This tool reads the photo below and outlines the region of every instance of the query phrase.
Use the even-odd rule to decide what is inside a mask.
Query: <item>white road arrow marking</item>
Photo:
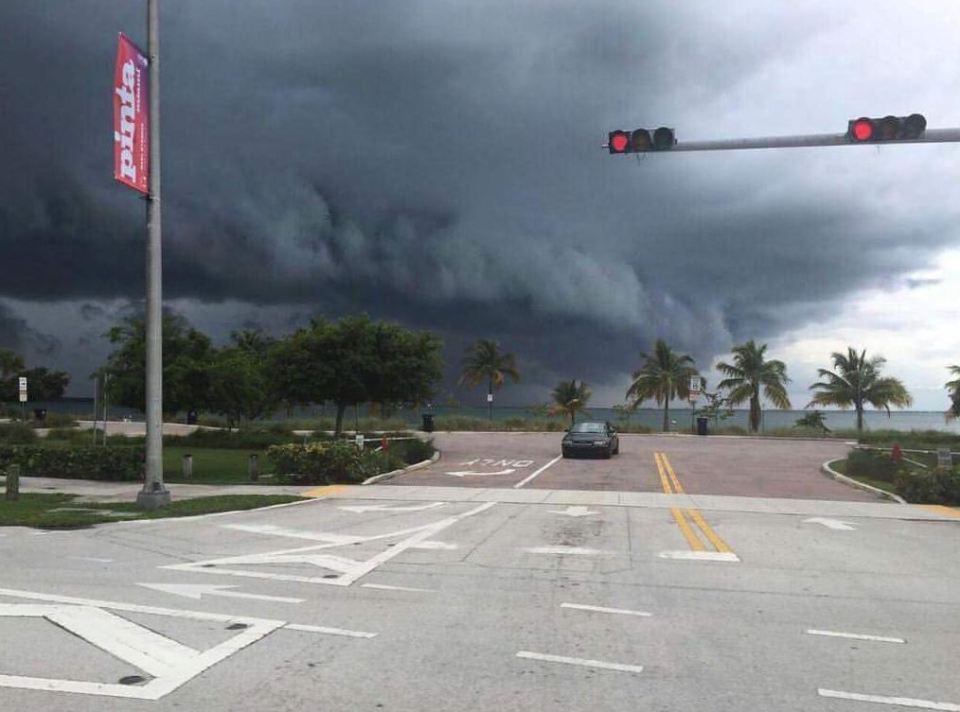
[[[905,707],[910,707],[948,712],[960,712],[960,705],[946,702],[939,702],[913,698],[895,697],[856,693],[819,688],[817,693],[822,697],[867,702]]]
[[[739,557],[732,552],[698,551],[682,550],[677,551],[666,551],[660,552],[658,556],[665,559],[706,561],[740,562]]]
[[[336,507],[340,510],[357,513],[361,513],[374,511],[395,512],[402,512],[423,511],[447,505],[445,502],[436,502],[428,504],[420,505],[404,506],[386,505],[382,504],[378,505],[360,505],[342,506]]]
[[[605,669],[626,672],[639,673],[643,670],[642,666],[563,656],[526,651],[519,651],[516,655],[517,658],[527,659],[574,665],[592,668]]]
[[[552,510],[550,513],[575,517],[590,516],[588,515],[598,514],[599,512],[591,510],[584,506],[569,506],[564,510]]]
[[[807,634],[813,635],[872,641],[894,643],[902,644],[906,642],[905,639],[894,637],[852,633],[825,630],[811,629],[807,629]]]
[[[465,512],[453,515],[432,523],[406,529],[369,536],[352,536],[304,532],[262,526],[257,528],[258,532],[321,540],[325,543],[305,547],[170,565],[159,567],[167,570],[190,571],[197,573],[246,577],[340,586],[348,586],[393,558],[423,542],[431,539],[447,528],[466,518],[479,514],[495,506],[497,502],[487,502]],[[317,552],[328,549],[352,544],[395,539],[406,537],[364,561]],[[309,576],[234,568],[246,564],[274,565],[281,564],[305,564],[338,572],[338,575]],[[252,526],[243,529],[253,531]],[[236,530],[240,526],[230,526]]]
[[[466,471],[459,471],[447,472],[444,474],[457,477],[480,476],[491,476],[506,475],[514,473],[516,470],[513,468],[507,468],[502,470],[494,472],[479,472],[464,470]]]
[[[53,692],[84,694],[156,701],[175,690],[212,666],[284,625],[283,621],[226,616],[201,612],[175,610],[6,589],[0,589],[0,595],[54,602],[54,605],[30,604],[0,604],[0,617],[29,618],[46,618],[61,628],[119,659],[142,670],[153,678],[143,685],[125,685],[73,679],[69,680],[0,674],[0,688],[17,688]],[[104,608],[196,620],[245,623],[247,627],[233,637],[207,650],[197,650],[109,612]]]
[[[856,529],[853,526],[840,520],[821,517],[814,517],[803,520],[806,523],[816,523],[821,524],[829,529],[843,531],[851,531]]]
[[[301,603],[306,599],[244,593],[227,590],[237,587],[228,585],[190,584],[160,584],[141,583],[137,585],[170,594],[198,600],[204,596],[213,595],[225,597],[288,603]]]
[[[558,545],[556,546],[549,546],[525,548],[524,551],[537,554],[566,555],[593,556],[604,555],[608,555],[609,552],[587,547],[580,547],[565,545]]]

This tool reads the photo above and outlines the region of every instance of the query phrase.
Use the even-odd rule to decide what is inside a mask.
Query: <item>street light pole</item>
[[[161,176],[159,86],[159,0],[147,0],[147,23],[149,70],[149,192],[147,196],[146,301],[145,325],[146,369],[145,398],[146,456],[144,485],[137,497],[137,505],[146,509],[155,509],[170,504],[170,494],[163,482],[162,429],[162,273],[161,250]]]

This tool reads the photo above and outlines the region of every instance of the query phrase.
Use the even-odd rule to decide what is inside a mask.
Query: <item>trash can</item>
[[[187,412],[187,425],[196,425],[198,420],[198,414],[196,410],[191,410]]]
[[[48,411],[44,408],[38,408],[33,410],[35,420],[42,422],[46,420],[45,419]]]
[[[708,417],[697,417],[696,421],[697,425],[697,434],[701,436],[708,436]]]
[[[422,430],[425,432],[430,433],[434,431],[434,417],[432,413],[423,413],[422,416]]]

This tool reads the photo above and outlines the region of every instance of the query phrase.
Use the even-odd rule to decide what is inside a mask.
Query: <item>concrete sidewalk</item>
[[[904,505],[887,502],[869,502],[683,494],[666,494],[655,492],[605,491],[557,489],[473,488],[435,486],[345,485],[328,486],[192,484],[168,483],[173,499],[183,499],[234,494],[289,495],[311,497],[333,497],[363,500],[473,502],[490,502],[576,506],[615,506],[637,508],[669,509],[676,507],[718,512],[734,512],[938,521],[960,521],[960,509],[936,506]],[[60,493],[77,495],[85,502],[108,502],[133,501],[141,487],[140,482],[114,482],[32,477],[22,477],[21,493]]]
[[[140,482],[109,482],[86,480],[34,477],[21,477],[21,493],[71,494],[79,496],[82,502],[115,502],[134,501],[142,486]],[[174,499],[190,499],[202,497],[225,495],[284,495],[307,496],[308,492],[319,489],[314,485],[306,486],[280,485],[253,485],[196,484],[166,483]]]

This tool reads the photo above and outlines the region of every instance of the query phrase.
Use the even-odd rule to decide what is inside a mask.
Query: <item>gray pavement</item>
[[[763,438],[742,438],[620,434],[620,454],[610,459],[560,459],[561,433],[437,433],[434,442],[443,454],[441,460],[428,467],[389,480],[392,485],[409,485],[607,490],[612,491],[663,491],[654,454],[663,453],[672,465],[686,492],[699,494],[874,501],[876,496],[824,477],[819,468],[826,461],[845,457],[851,446],[843,441]]]
[[[186,519],[112,523],[81,531],[41,532],[23,528],[0,528],[0,710],[86,711],[117,710],[586,710],[867,710],[910,705],[923,709],[960,710],[960,682],[955,663],[960,640],[960,520],[947,510],[869,501],[713,494],[514,487],[516,481],[496,486],[402,486],[332,487],[321,498],[271,509]],[[588,483],[593,462],[584,462],[580,478]]]

